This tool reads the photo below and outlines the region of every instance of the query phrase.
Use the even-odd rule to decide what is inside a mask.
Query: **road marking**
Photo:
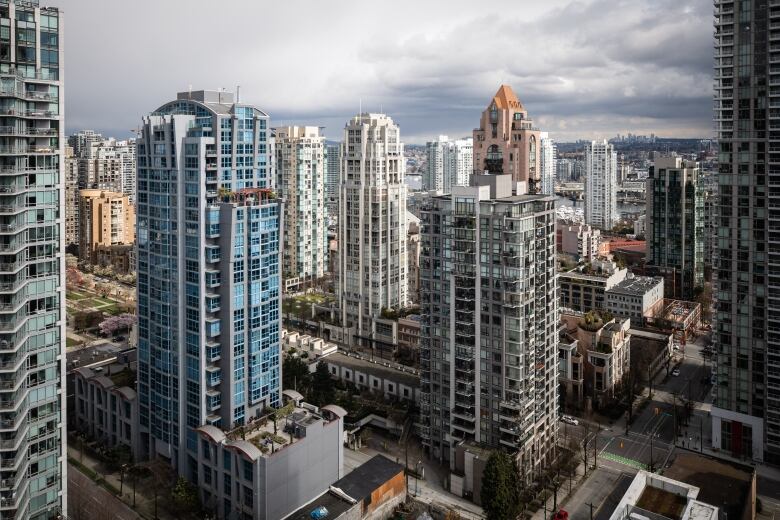
[[[647,465],[633,459],[628,458],[620,456],[610,452],[606,453],[607,454],[600,455],[602,458],[641,470],[647,470]]]

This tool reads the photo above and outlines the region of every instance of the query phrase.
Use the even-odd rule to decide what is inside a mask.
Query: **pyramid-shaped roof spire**
[[[498,109],[511,109],[509,108],[524,110],[523,106],[512,89],[509,85],[501,85],[494,97],[493,101],[496,105]]]

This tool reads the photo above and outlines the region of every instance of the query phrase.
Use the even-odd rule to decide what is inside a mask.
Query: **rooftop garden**
[[[595,332],[602,328],[604,324],[609,322],[613,319],[613,315],[609,311],[598,309],[600,310],[592,310],[587,313],[580,319],[579,324],[580,328],[589,332]]]

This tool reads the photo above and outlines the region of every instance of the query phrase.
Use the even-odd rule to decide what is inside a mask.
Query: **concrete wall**
[[[266,501],[265,519],[270,520],[284,517],[329,489],[329,486],[340,478],[340,452],[343,448],[341,429],[341,421],[333,421],[327,424],[313,425],[306,429],[306,438],[299,441],[259,461],[265,467],[266,481],[265,493]]]

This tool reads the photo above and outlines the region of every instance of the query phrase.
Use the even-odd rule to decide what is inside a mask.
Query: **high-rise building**
[[[780,183],[780,159],[774,151],[780,141],[780,131],[775,129],[779,117],[774,107],[780,100],[780,92],[775,85],[780,79],[773,63],[780,57],[775,45],[780,33],[773,25],[777,14],[773,3],[744,0],[726,0],[716,2],[715,27],[715,119],[718,126],[719,149],[717,220],[718,230],[712,281],[716,312],[713,322],[713,337],[717,351],[716,394],[712,411],[712,445],[737,457],[780,464],[780,245],[780,194],[776,188]]]
[[[450,192],[453,186],[468,186],[470,177],[473,173],[473,138],[465,138],[448,141],[444,147],[443,166],[444,192]]]
[[[267,114],[253,106],[237,102],[232,93],[221,91],[192,91],[183,93],[145,117],[137,144],[138,166],[137,195],[138,357],[138,388],[141,443],[145,450],[141,456],[168,461],[177,473],[203,485],[204,476],[199,470],[199,427],[212,427],[225,432],[258,416],[269,406],[281,406],[280,357],[280,323],[282,207],[270,188],[272,173]]]
[[[129,245],[135,243],[135,232],[136,220],[134,207],[130,204],[127,196],[118,192],[111,192],[100,190],[79,190],[79,221],[78,225],[79,245],[79,255],[81,260],[90,264],[97,264],[97,249],[101,246]]]
[[[80,145],[82,155],[77,158],[78,166],[78,181],[80,189],[97,189],[125,193],[129,198],[131,203],[134,203],[135,192],[136,148],[134,139],[121,141],[111,138],[99,141],[95,136],[90,135],[89,140]],[[72,141],[78,144],[80,140],[72,139]],[[75,134],[72,138],[81,134]]]
[[[283,274],[284,287],[286,291],[295,291],[307,284],[323,277],[327,268],[328,243],[327,238],[327,215],[325,203],[326,162],[323,139],[320,135],[318,127],[281,127],[275,129],[275,165],[277,178],[276,187],[284,201]]]
[[[528,113],[509,85],[502,85],[481,116],[480,127],[473,131],[474,150],[473,163],[475,174],[511,174],[514,181],[527,181],[531,194],[541,190],[540,150],[540,132],[529,118]]]
[[[455,446],[463,440],[516,451],[521,469],[527,477],[552,461],[555,444],[558,408],[557,360],[558,314],[555,238],[555,197],[524,194],[526,183],[515,183],[509,175],[474,175],[472,187],[454,187],[452,194],[431,197],[422,211],[421,250],[421,376],[422,386],[420,435],[430,456],[455,465]]]
[[[346,125],[341,155],[342,159],[339,210],[339,271],[337,277],[338,297],[340,302],[342,327],[353,327],[358,342],[364,345],[372,341],[375,325],[374,318],[380,317],[382,309],[401,309],[408,305],[407,258],[406,244],[407,238],[406,201],[407,187],[404,181],[405,163],[399,128],[388,115],[363,113],[352,118]]]
[[[574,163],[572,159],[564,159],[558,158],[556,161],[556,178],[558,182],[566,182],[574,180]]]
[[[73,148],[73,153],[76,158],[88,158],[93,149],[91,144],[102,142],[104,139],[102,135],[92,130],[84,130],[68,136],[68,145]]]
[[[613,146],[605,140],[600,142],[593,141],[586,146],[585,157],[586,176],[585,181],[585,220],[587,224],[606,230],[611,230],[619,220],[617,209],[617,157]]]
[[[326,183],[326,201],[328,212],[329,221],[335,221],[338,217],[339,212],[338,208],[340,168],[341,163],[340,158],[340,144],[327,144],[325,147]]]
[[[673,156],[669,157],[658,157],[650,168],[646,186],[646,214],[647,266],[650,272],[656,271],[666,279],[665,290],[668,297],[693,301],[697,287],[702,290],[704,282],[704,200],[699,178],[700,171],[698,163]]]
[[[549,136],[547,132],[540,132],[540,161],[541,183],[541,194],[553,195],[555,188],[555,179],[557,171],[556,164],[557,153],[555,143]]]
[[[79,225],[78,220],[79,216],[78,212],[79,202],[78,171],[78,161],[73,154],[73,148],[70,146],[66,146],[64,156],[64,173],[65,195],[65,241],[66,245],[75,245],[79,243]]]
[[[438,191],[444,189],[444,146],[448,141],[448,137],[444,135],[440,135],[437,141],[431,141],[426,143],[426,168],[423,173],[422,178],[422,189],[425,191]]]
[[[0,5],[0,87],[0,208],[0,310],[0,409],[0,519],[49,519],[66,512],[66,505],[65,371],[65,272],[64,157],[63,82],[63,16],[56,8],[40,7],[37,0],[3,0]]]
[[[423,190],[430,191],[442,191],[449,194],[453,186],[468,186],[469,178],[473,172],[473,139],[469,138],[465,139],[450,140],[447,136],[439,136],[439,140],[426,143],[427,162],[422,181]]]

